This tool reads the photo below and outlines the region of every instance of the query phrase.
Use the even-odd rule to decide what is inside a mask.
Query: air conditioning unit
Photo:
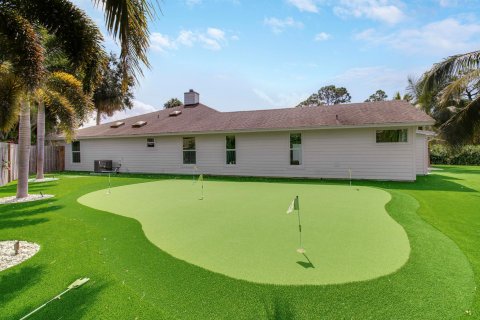
[[[94,172],[97,173],[108,172],[112,172],[113,168],[113,161],[111,160],[95,160],[94,163]]]

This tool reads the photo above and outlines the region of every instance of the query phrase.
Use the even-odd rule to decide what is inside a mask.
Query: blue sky
[[[146,71],[136,91],[136,108],[126,115],[138,114],[162,108],[164,102],[173,96],[183,99],[183,92],[192,88],[200,93],[201,102],[222,111],[244,110],[289,107],[294,106],[324,85],[333,84],[347,87],[352,96],[352,102],[362,101],[378,89],[384,89],[390,97],[397,91],[404,92],[408,75],[419,76],[433,64],[450,55],[480,49],[480,25],[477,14],[480,10],[480,0],[414,0],[408,1],[386,0],[278,0],[274,1],[232,0],[159,0],[162,11],[158,19],[151,23],[151,48],[148,55],[153,68]],[[103,13],[92,6],[91,0],[74,0],[76,4],[87,12],[104,30]],[[106,34],[105,46],[109,50],[117,50],[114,41]],[[125,117],[124,112],[114,117]]]

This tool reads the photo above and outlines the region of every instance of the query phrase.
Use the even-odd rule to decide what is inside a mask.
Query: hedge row
[[[440,164],[463,165],[480,165],[480,145],[469,145],[457,148],[447,147],[447,146],[435,144],[430,146],[430,158],[431,164]]]

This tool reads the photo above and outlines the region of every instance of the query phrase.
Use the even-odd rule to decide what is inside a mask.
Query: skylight
[[[145,121],[138,121],[131,126],[134,128],[139,128],[144,126],[148,123]]]
[[[125,123],[126,122],[118,121],[110,125],[111,128],[117,128],[124,125]]]
[[[169,114],[170,117],[172,117],[180,115],[182,112],[181,110],[177,110],[175,111],[174,111],[170,113]]]

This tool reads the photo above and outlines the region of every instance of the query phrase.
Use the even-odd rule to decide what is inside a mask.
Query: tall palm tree
[[[462,54],[456,55],[449,57],[443,61],[434,65],[431,70],[427,71],[420,80],[419,86],[423,95],[434,95],[437,104],[440,110],[452,115],[443,123],[440,128],[445,135],[448,141],[454,144],[460,144],[466,141],[472,140],[480,125],[480,50]]]
[[[20,148],[19,156],[20,168],[28,167],[29,149],[30,142],[26,133],[29,123],[30,97],[41,81],[43,76],[43,49],[38,35],[35,31],[34,25],[41,25],[50,33],[57,36],[64,47],[65,52],[74,66],[82,67],[82,72],[84,76],[84,91],[92,92],[99,73],[98,69],[102,60],[99,56],[101,36],[94,24],[75,6],[69,0],[0,0],[0,61],[10,60],[15,75],[23,88],[21,107],[19,141],[24,144]],[[148,20],[154,17],[155,11],[151,1],[143,0],[92,0],[96,5],[104,10],[107,28],[114,37],[120,41],[121,49],[121,60],[123,71],[123,88],[127,87],[130,78],[142,73],[141,68],[142,63],[149,68],[149,64],[146,53],[149,43]],[[17,190],[17,198],[26,197],[28,193],[28,172],[19,174]],[[13,113],[14,107],[8,107]]]
[[[30,102],[34,98],[36,90],[41,87],[46,75],[44,67],[45,54],[37,27],[42,26],[50,33],[58,37],[67,56],[73,67],[83,74],[85,79],[84,87],[87,91],[94,86],[99,74],[98,70],[102,61],[103,51],[101,46],[102,36],[98,29],[90,19],[80,10],[68,1],[62,0],[45,0],[44,3],[56,5],[55,9],[40,6],[34,1],[18,0],[0,0],[0,61],[8,61],[16,83],[19,103],[6,106],[2,109],[10,111],[2,117],[10,118],[15,113],[20,113],[19,121],[19,141],[17,199],[28,196],[28,183],[30,144]],[[71,32],[61,32],[67,29]],[[9,102],[16,101],[10,98]]]

